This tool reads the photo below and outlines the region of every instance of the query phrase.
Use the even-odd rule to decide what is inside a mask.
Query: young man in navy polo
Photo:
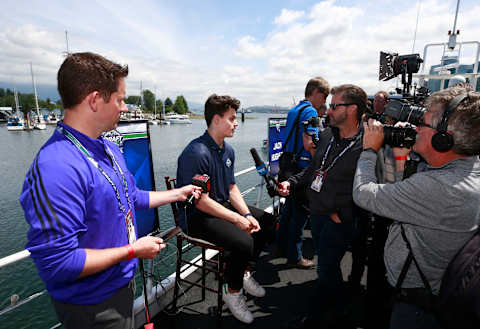
[[[247,206],[235,182],[234,173],[235,154],[233,148],[223,140],[227,137],[233,137],[235,129],[238,126],[236,112],[240,104],[238,100],[229,96],[219,96],[212,94],[205,103],[205,119],[208,127],[204,134],[190,142],[178,159],[177,182],[179,187],[192,183],[192,178],[198,174],[207,174],[210,178],[210,191],[197,200],[194,207],[187,207],[186,212],[180,211],[180,222],[183,229],[187,231],[189,235],[200,238],[224,247],[231,252],[231,256],[226,262],[225,281],[223,299],[225,303],[236,318],[245,323],[253,322],[253,316],[247,307],[243,289],[252,296],[261,297],[265,295],[265,290],[254,279],[248,270],[250,261],[254,260],[259,254],[267,241],[273,234],[274,220],[273,216],[258,209]]]

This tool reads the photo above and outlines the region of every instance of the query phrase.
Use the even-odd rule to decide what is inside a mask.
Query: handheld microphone
[[[268,170],[265,164],[260,158],[255,148],[251,148],[250,151],[255,163],[256,169],[259,175],[261,176],[265,176],[268,172]]]
[[[270,197],[274,197],[277,193],[277,186],[278,184],[276,180],[268,174],[268,170],[265,164],[261,159],[258,154],[255,148],[250,148],[250,152],[254,160],[256,168],[258,174],[264,178],[267,185],[267,191]]]
[[[210,191],[210,186],[211,188],[210,181],[210,177],[205,174],[201,175],[197,174],[192,178],[192,185],[200,187],[202,189],[202,193],[206,193]],[[188,197],[187,201],[189,204],[193,204],[194,196],[193,194]]]

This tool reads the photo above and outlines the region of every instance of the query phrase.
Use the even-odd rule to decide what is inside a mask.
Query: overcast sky
[[[127,95],[139,94],[141,80],[144,87],[156,92],[158,98],[173,97],[182,93],[188,101],[203,103],[210,93],[228,94],[239,98],[243,106],[270,105],[288,106],[302,98],[305,85],[309,78],[321,75],[332,84],[353,83],[363,87],[369,94],[394,87],[395,81],[378,82],[379,50],[398,52],[403,55],[418,51],[423,57],[423,47],[427,42],[447,42],[447,31],[453,28],[456,0],[321,1],[300,0],[250,1],[168,0],[122,1],[93,1],[87,0],[49,1],[3,0],[0,13],[0,84],[5,85],[26,85],[31,82],[29,62],[33,62],[38,90],[55,89],[56,74],[66,51],[65,30],[68,30],[70,52],[90,51],[99,53],[116,62],[129,65],[130,72],[127,82]],[[480,40],[480,1],[469,0],[461,2],[457,26],[461,31],[457,41]],[[417,12],[420,16],[414,47],[414,40]]]

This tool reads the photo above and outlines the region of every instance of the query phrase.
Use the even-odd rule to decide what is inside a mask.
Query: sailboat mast
[[[140,88],[141,104],[141,108],[143,112],[144,99],[143,98],[143,92],[142,81],[140,81]]]
[[[162,104],[162,114],[164,120],[165,118],[165,101],[163,101]]]
[[[39,109],[37,93],[36,88],[35,79],[34,81],[33,67],[32,62],[30,62],[30,66],[31,72],[32,82],[34,93],[35,103],[36,111],[38,119],[39,120],[40,120],[40,116]]]
[[[19,113],[19,107],[18,94],[16,88],[14,88],[14,97],[16,110],[16,114],[17,118],[20,118]]]
[[[156,114],[156,89],[155,87],[154,100],[154,118],[157,119]]]

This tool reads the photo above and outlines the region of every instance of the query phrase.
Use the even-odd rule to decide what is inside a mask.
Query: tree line
[[[165,112],[176,112],[180,114],[186,114],[189,110],[188,105],[183,95],[177,96],[174,103],[168,96],[165,100]],[[153,113],[155,108],[154,104],[156,103],[157,113],[161,113],[163,104],[162,100],[160,99],[155,100],[155,95],[149,90],[147,89],[143,91],[143,106],[142,111],[146,112]],[[35,110],[35,99],[33,93],[23,93],[17,92],[19,102],[19,106],[24,113]],[[0,107],[10,107],[15,111],[15,106],[14,91],[8,88],[6,89],[0,87]],[[38,99],[39,108],[51,110],[58,108],[63,109],[61,99],[55,102],[48,98],[46,100]],[[141,105],[141,96],[129,96],[125,100],[126,104]]]
[[[24,113],[28,112],[35,109],[35,98],[33,93],[23,93],[17,92],[18,96],[19,106]],[[14,91],[8,88],[6,89],[0,87],[0,107],[10,107],[15,111],[15,106]],[[47,98],[46,100],[38,99],[39,108],[45,109],[52,110],[56,108],[63,108],[61,101],[54,102]]]
[[[156,105],[157,113],[161,113],[163,105],[162,99],[155,100],[155,95],[150,90],[146,89],[142,91],[143,97],[143,106],[142,111],[146,112],[153,113]],[[175,112],[181,114],[186,114],[189,110],[188,105],[183,95],[181,95],[176,97],[174,104],[168,96],[164,101],[165,109],[165,113],[171,112]],[[125,103],[129,104],[138,105],[142,105],[141,96],[129,96],[125,99]]]

